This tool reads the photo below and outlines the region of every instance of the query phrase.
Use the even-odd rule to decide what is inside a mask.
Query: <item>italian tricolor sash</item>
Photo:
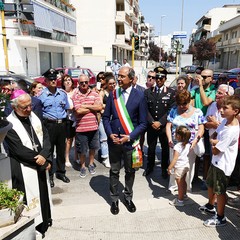
[[[123,128],[127,136],[128,135],[135,129],[132,123],[132,122],[125,105],[121,90],[119,87],[118,89],[114,90],[113,93],[114,102],[120,121]],[[134,148],[132,152],[132,166],[133,168],[137,168],[141,167],[143,163],[141,147],[140,146],[140,136],[138,139],[134,141],[132,147]]]

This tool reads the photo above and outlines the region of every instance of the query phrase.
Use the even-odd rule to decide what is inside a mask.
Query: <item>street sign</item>
[[[185,31],[177,31],[173,32],[173,38],[187,38],[187,32]]]

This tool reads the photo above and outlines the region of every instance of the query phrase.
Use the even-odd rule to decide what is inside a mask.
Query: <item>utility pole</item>
[[[3,44],[4,51],[5,61],[5,67],[8,74],[9,71],[9,66],[8,57],[7,46],[6,31],[5,22],[4,7],[4,3],[0,0],[0,6],[1,16],[2,28]]]

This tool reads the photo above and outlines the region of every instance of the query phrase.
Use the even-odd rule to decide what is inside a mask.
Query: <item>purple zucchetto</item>
[[[20,96],[20,95],[27,94],[24,90],[18,89],[19,90],[14,90],[11,95],[10,98],[10,100],[12,100]]]

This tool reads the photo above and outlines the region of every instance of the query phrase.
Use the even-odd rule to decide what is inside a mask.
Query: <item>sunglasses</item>
[[[57,81],[57,79],[49,79],[50,82],[55,81]]]
[[[165,78],[163,77],[159,77],[161,76],[157,77],[156,76],[156,80],[163,80]]]
[[[203,76],[201,75],[202,78],[205,79],[209,77],[212,77],[210,76]]]
[[[88,81],[83,81],[78,83],[81,85],[86,84],[88,84]]]
[[[104,80],[106,78],[104,77],[99,77],[100,80]]]
[[[156,77],[149,75],[146,77],[149,78],[156,79]]]

